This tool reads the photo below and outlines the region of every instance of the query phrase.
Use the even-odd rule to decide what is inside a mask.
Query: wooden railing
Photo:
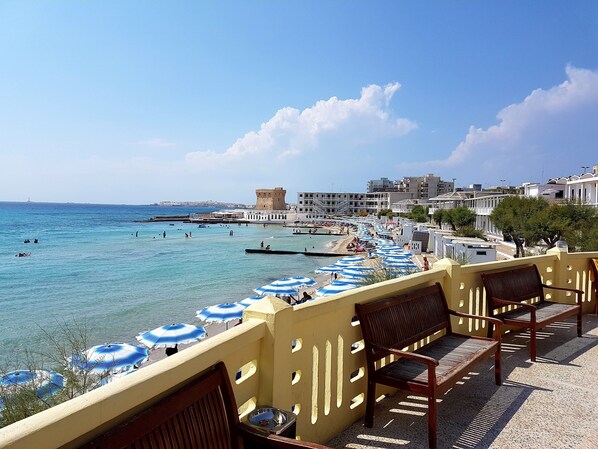
[[[354,290],[294,307],[274,297],[268,297],[246,309],[242,324],[214,337],[87,394],[0,430],[0,447],[24,449],[40,447],[69,449],[87,441],[114,423],[123,420],[164,396],[219,360],[223,360],[228,367],[241,415],[245,415],[258,405],[271,405],[297,413],[297,433],[305,440],[325,442],[363,416],[365,408],[365,360],[360,328],[355,316],[354,305],[393,295],[437,282],[442,284],[451,308],[468,313],[485,314],[486,300],[479,273],[531,264],[537,265],[546,284],[566,285],[584,290],[584,313],[592,312],[596,300],[589,285],[589,258],[598,256],[598,252],[571,254],[552,249],[546,255],[498,262],[461,266],[448,259],[437,262],[432,270]],[[465,333],[483,335],[487,332],[483,323],[476,320],[453,321],[454,331]]]

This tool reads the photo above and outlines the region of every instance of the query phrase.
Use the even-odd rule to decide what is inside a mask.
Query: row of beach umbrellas
[[[206,337],[205,327],[188,324],[179,323],[162,326],[140,334],[135,338],[146,347],[122,343],[97,345],[79,354],[74,355],[67,361],[73,368],[98,373],[109,373],[115,376],[123,375],[138,367],[149,359],[149,349],[168,347],[194,342]],[[307,277],[290,277],[281,279],[255,289],[257,296],[251,296],[234,303],[225,303],[208,306],[196,312],[196,317],[205,322],[227,322],[241,319],[243,310],[252,304],[262,299],[265,295],[282,296],[292,296],[297,294],[300,288],[313,287],[317,282]],[[361,280],[369,275],[373,268],[359,266],[365,259],[360,256],[346,256],[333,264],[317,269],[315,273],[339,273],[344,278],[338,279],[316,291],[316,296],[326,296],[357,288]],[[20,385],[36,385],[39,397],[55,393],[64,386],[64,378],[59,374],[51,371],[39,370],[16,370],[0,376],[0,392],[5,392]],[[385,257],[385,264],[408,263],[410,254],[403,255],[394,249],[379,248],[379,255]]]

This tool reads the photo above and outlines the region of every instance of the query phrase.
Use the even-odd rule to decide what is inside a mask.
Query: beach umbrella
[[[333,264],[327,266],[321,267],[315,270],[315,273],[340,273],[344,268],[345,267],[339,265]]]
[[[242,313],[246,306],[236,303],[222,303],[224,304],[219,304],[208,306],[196,312],[196,316],[201,320],[209,322],[225,322],[242,319]]]
[[[394,261],[389,261],[385,260],[384,262],[383,260],[384,265],[390,267],[402,267],[406,268],[415,267],[417,266],[412,262]]]
[[[335,261],[335,265],[343,267],[355,266],[360,264],[363,262],[355,261],[343,261],[342,259],[336,262]]]
[[[73,366],[83,370],[90,370],[96,372],[116,372],[125,371],[141,364],[149,358],[149,351],[145,348],[138,346],[125,343],[115,343],[117,344],[98,345],[93,347],[82,353],[72,356],[70,361]]]
[[[264,298],[263,296],[257,295],[258,296],[253,296],[245,298],[242,300],[238,302],[240,304],[246,307],[247,307]]]
[[[203,327],[189,324],[179,323],[159,327],[150,331],[145,332],[136,336],[137,340],[149,348],[172,347],[178,344],[190,343],[202,339],[206,337],[206,332]]]
[[[317,296],[327,296],[353,289],[358,287],[357,283],[339,283],[338,281],[334,281],[334,282],[317,290],[316,293]]]
[[[0,376],[0,391],[2,394],[9,395],[17,391],[19,387],[30,387],[34,388],[38,397],[44,397],[55,393],[64,387],[64,380],[63,376],[53,371],[41,370],[17,370],[6,373]]]
[[[311,287],[317,284],[317,282],[309,277],[304,277],[299,276],[295,277],[289,278],[297,282],[299,287]]]
[[[346,256],[342,258],[341,257],[340,261],[345,262],[362,262],[366,259],[364,257],[358,256]]]
[[[337,285],[356,285],[361,283],[363,279],[353,278],[340,278],[333,281],[332,284]]]
[[[349,268],[345,268],[341,273],[341,275],[348,278],[359,279],[364,279],[370,275],[370,272],[366,271],[352,270],[354,269]]]
[[[254,289],[255,292],[261,295],[288,296],[297,295],[297,289],[301,286],[295,281],[284,279],[282,280],[278,280],[264,286]]]
[[[355,265],[353,266],[345,267],[343,270],[343,272],[347,270],[350,270],[356,272],[360,272],[364,273],[365,272],[369,272],[374,271],[374,268],[372,267],[367,267]]]

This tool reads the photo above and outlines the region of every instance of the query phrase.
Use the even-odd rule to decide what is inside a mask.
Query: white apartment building
[[[586,173],[581,175],[568,178],[566,185],[565,195],[568,200],[579,202],[598,207],[598,164],[593,169],[592,173]]]
[[[356,215],[360,213],[375,214],[383,209],[390,209],[392,202],[396,201],[399,192],[380,192],[368,193],[346,192],[298,192],[297,199],[296,209],[299,220],[308,219],[328,218],[336,216],[347,216]]]
[[[496,236],[502,236],[501,232],[494,224],[490,218],[490,215],[496,206],[505,198],[513,195],[501,194],[491,195],[475,197],[463,200],[463,206],[467,207],[471,210],[475,212],[476,216],[475,228],[484,232],[484,233]]]

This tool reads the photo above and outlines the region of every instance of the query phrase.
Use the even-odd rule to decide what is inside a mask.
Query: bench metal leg
[[[577,333],[578,337],[581,337],[582,335],[582,317],[581,310],[577,315]]]
[[[367,392],[366,395],[366,409],[364,426],[369,428],[373,427],[374,412],[376,396],[376,382],[368,380]]]
[[[533,363],[534,362],[536,361],[536,326],[531,326],[530,329],[531,340],[530,344],[530,348],[529,353],[530,351],[530,357]]]
[[[494,358],[495,356],[495,381],[496,385],[502,385],[501,364],[501,344],[499,343]]]
[[[428,429],[429,445],[430,449],[436,449],[437,445],[437,430],[436,432],[437,424],[437,408],[435,394],[431,393],[428,397]]]

